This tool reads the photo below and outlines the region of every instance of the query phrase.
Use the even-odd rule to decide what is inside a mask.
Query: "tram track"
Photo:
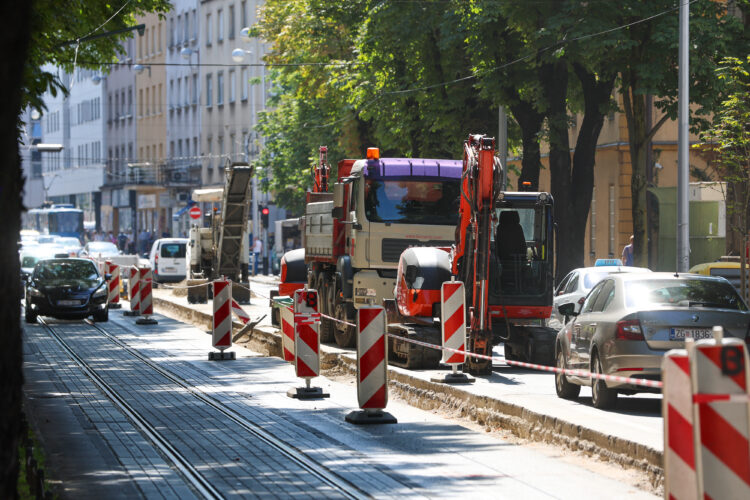
[[[257,440],[258,444],[274,450],[344,498],[358,499],[372,496],[354,484],[340,476],[295,447],[280,439],[218,400],[171,372],[163,368],[97,324],[86,319],[85,324],[112,343],[166,379],[183,389],[201,402],[222,415]],[[226,496],[208,480],[157,428],[150,424],[147,418],[135,408],[87,362],[69,345],[53,324],[39,318],[40,322],[55,341],[61,348],[97,386],[133,423],[162,453],[167,460],[171,462],[192,488],[203,498],[222,499]]]

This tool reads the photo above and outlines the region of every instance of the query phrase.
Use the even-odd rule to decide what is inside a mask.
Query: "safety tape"
[[[594,373],[584,370],[553,367],[543,365],[504,359],[441,346],[407,338],[393,333],[386,334],[392,338],[437,350],[443,350],[474,358],[500,362],[504,362],[508,365],[549,372],[558,373],[585,378],[589,378],[655,388],[662,388],[663,384],[661,381],[649,380],[612,375]],[[357,325],[322,313],[318,313],[320,317],[325,318],[352,327]],[[266,299],[271,300],[271,299],[255,292],[259,296]]]

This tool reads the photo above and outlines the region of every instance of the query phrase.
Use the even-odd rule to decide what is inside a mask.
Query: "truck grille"
[[[416,246],[439,247],[450,247],[455,242],[448,240],[437,240],[423,241],[408,239],[384,238],[381,244],[381,257],[384,262],[398,262],[401,254],[405,250],[410,247]]]

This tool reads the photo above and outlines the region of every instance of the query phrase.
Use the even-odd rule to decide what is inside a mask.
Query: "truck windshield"
[[[410,224],[439,225],[457,225],[459,204],[460,188],[459,179],[415,178],[403,179],[396,178],[382,179],[367,178],[365,185],[365,210],[367,219],[372,222],[380,222]]]

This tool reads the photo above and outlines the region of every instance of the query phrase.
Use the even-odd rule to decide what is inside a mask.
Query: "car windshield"
[[[75,280],[90,280],[97,279],[99,275],[95,265],[92,262],[83,260],[52,260],[40,262],[37,266],[34,273],[34,278],[44,281]]]
[[[583,290],[587,291],[591,290],[596,284],[606,277],[610,273],[602,272],[589,272],[584,275],[583,282]]]
[[[186,252],[186,243],[165,243],[161,245],[161,257],[172,258],[185,258]]]
[[[639,280],[626,282],[626,303],[628,307],[672,306],[691,307],[710,307],[746,311],[747,307],[729,282],[704,279],[659,279],[657,280]]]
[[[21,263],[21,267],[24,268],[30,268],[35,266],[39,259],[38,257],[32,256],[24,256],[22,259]]]
[[[459,179],[379,179],[367,178],[365,186],[365,210],[367,219],[372,222],[380,222],[437,225],[456,225],[458,220],[459,199],[460,187]]]

